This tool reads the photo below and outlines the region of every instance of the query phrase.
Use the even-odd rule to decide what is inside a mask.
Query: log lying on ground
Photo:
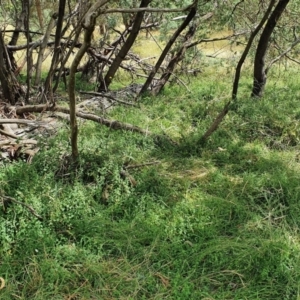
[[[81,112],[76,112],[76,116],[84,119],[93,121],[101,124],[113,129],[125,130],[135,132],[141,133],[147,135],[153,135],[153,133],[149,131],[133,125],[132,124],[124,123],[115,120],[111,120],[92,114],[85,113]],[[46,105],[26,105],[28,106],[16,107],[15,110],[16,114],[21,115],[25,113],[41,112],[48,111],[55,111],[64,113],[69,114],[70,112],[69,108],[58,106],[54,106],[54,107]]]

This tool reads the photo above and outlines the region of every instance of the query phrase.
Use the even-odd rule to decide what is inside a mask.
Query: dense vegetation
[[[0,11],[0,229],[0,299],[69,299],[177,299],[181,300],[266,299],[300,300],[300,258],[299,225],[300,221],[299,74],[295,67],[299,62],[299,6],[296,0],[158,1],[154,0],[128,1],[101,0],[87,1],[3,0]],[[59,124],[57,132],[45,125],[48,110]],[[19,135],[17,122],[25,126],[44,126],[38,133],[27,127]],[[99,106],[85,107],[85,94]]]
[[[241,96],[220,128],[204,146],[200,143],[199,138],[223,105],[223,100],[230,92],[231,78],[223,76],[220,82],[220,73],[207,75],[205,82],[197,79],[190,85],[191,93],[177,86],[168,87],[159,97],[144,96],[140,101],[140,108],[117,107],[109,113],[112,118],[138,125],[158,133],[165,132],[172,140],[121,131],[115,131],[88,121],[80,124],[79,146],[80,156],[78,169],[72,171],[64,158],[70,150],[67,130],[63,129],[42,148],[30,165],[20,161],[9,164],[2,163],[0,171],[1,195],[10,196],[31,206],[43,219],[39,220],[24,206],[12,203],[0,211],[0,274],[5,281],[5,287],[0,292],[1,299],[222,299],[299,299],[300,277],[299,225],[300,221],[299,184],[300,177],[299,148],[299,77],[296,70],[274,74],[267,88],[265,97],[259,100],[249,98],[249,78],[241,83]],[[120,170],[126,166],[130,177],[120,175]]]

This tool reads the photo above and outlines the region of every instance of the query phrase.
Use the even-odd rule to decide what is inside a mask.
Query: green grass
[[[242,81],[238,102],[205,146],[201,146],[199,139],[222,108],[231,91],[231,78],[220,80],[217,73],[191,83],[191,93],[178,86],[167,87],[158,98],[146,97],[140,100],[140,108],[119,107],[110,112],[111,118],[141,126],[159,134],[165,133],[177,143],[129,132],[111,130],[94,123],[86,122],[80,125],[80,162],[76,170],[70,168],[65,157],[70,151],[67,132],[63,130],[34,157],[32,164],[26,164],[22,161],[0,165],[0,195],[10,196],[31,206],[44,220],[39,222],[25,207],[15,203],[0,211],[0,275],[7,285],[0,291],[1,299],[193,299],[296,299],[300,299],[300,249],[299,232],[300,220],[299,103],[298,96],[299,76],[291,70],[289,74],[268,82],[265,98],[258,100],[249,98],[249,79]],[[158,160],[159,164],[129,169],[129,174],[138,182],[134,187],[128,177],[122,177],[119,172],[124,165],[141,164]]]

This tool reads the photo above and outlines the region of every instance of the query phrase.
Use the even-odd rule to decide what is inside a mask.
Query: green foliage
[[[288,88],[283,77],[269,82],[263,100],[249,99],[248,83],[242,80],[240,98],[228,116],[204,147],[199,142],[200,137],[230,96],[230,79],[218,82],[218,74],[193,82],[190,93],[177,86],[166,88],[158,98],[146,97],[140,100],[140,107],[117,107],[109,113],[112,118],[137,125],[162,135],[164,133],[173,140],[108,129],[98,124],[86,122],[81,124],[79,130],[80,158],[76,169],[67,158],[69,151],[68,132],[61,130],[34,158],[31,165],[20,161],[0,167],[0,197],[9,196],[29,206],[44,219],[39,221],[27,207],[14,202],[0,210],[0,275],[7,285],[0,292],[1,299],[221,299],[299,299],[300,263],[298,229],[300,225],[299,183],[300,173],[298,140],[299,136],[298,125],[299,120],[298,95],[299,78],[291,69]],[[131,165],[139,165],[126,171],[136,181],[136,185],[120,171]],[[144,162],[160,162],[145,166]]]

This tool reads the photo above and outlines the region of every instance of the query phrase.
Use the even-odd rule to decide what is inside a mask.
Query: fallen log
[[[111,120],[92,114],[80,112],[76,112],[76,116],[86,120],[90,120],[96,122],[113,129],[120,130],[124,130],[141,133],[145,135],[154,135],[151,131],[143,129],[137,126],[128,123],[124,123],[116,120]],[[40,105],[31,105],[15,107],[16,114],[21,115],[25,113],[41,112],[50,111],[55,111],[69,114],[70,112],[69,108],[60,106],[50,106],[42,104]],[[18,118],[17,121],[21,121]]]

